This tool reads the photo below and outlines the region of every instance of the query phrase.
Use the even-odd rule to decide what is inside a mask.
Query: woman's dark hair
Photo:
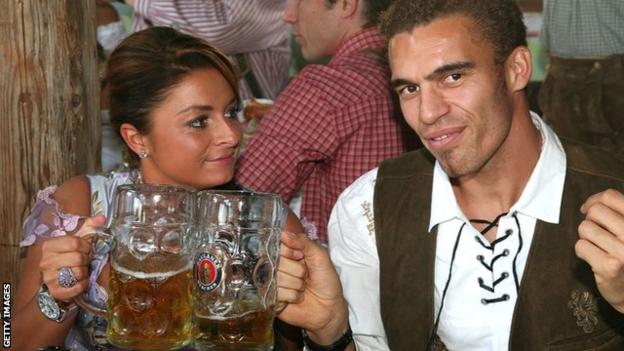
[[[150,129],[150,112],[167,97],[168,93],[190,73],[199,69],[212,68],[220,72],[228,83],[239,102],[238,87],[239,73],[230,59],[213,46],[201,39],[177,31],[168,27],[153,27],[148,29],[134,33],[121,42],[111,55],[108,62],[106,79],[110,87],[110,115],[113,126],[118,133],[122,124],[127,123],[133,125],[141,134],[147,134]]]

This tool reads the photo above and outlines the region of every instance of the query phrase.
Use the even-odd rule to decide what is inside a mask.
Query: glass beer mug
[[[166,185],[137,184],[119,186],[116,190],[110,228],[96,234],[96,240],[109,240],[111,245],[109,260],[110,264],[110,274],[106,309],[100,309],[89,304],[83,295],[77,299],[79,305],[107,319],[107,340],[112,345],[132,350],[163,350],[179,348],[191,342],[193,330],[192,317],[192,259],[187,242],[189,233],[193,225],[195,198],[193,192],[186,188]]]
[[[275,278],[279,253],[279,238],[286,219],[286,208],[277,196],[246,191],[215,191],[207,190],[198,193],[198,209],[197,228],[193,235],[194,269],[194,315],[196,327],[195,347],[200,350],[273,350],[273,322],[277,291]]]

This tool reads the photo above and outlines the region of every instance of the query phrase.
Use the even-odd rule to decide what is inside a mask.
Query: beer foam
[[[145,273],[147,272],[134,271],[120,266],[113,260],[111,263],[111,267],[116,271],[123,274],[130,276],[136,279],[158,279],[163,280],[181,273],[192,269],[192,262],[188,262],[185,266],[180,269],[176,271],[159,272]]]
[[[196,312],[195,311],[195,316],[204,319],[219,321],[223,321],[228,320],[241,318],[251,314],[264,312],[263,311],[265,310],[250,310],[252,311],[247,311],[242,313],[232,314],[228,314],[224,316],[214,314],[206,315]]]

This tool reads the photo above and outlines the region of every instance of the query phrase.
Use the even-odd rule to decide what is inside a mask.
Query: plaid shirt
[[[323,243],[327,238],[327,223],[332,208],[339,194],[359,176],[378,165],[381,160],[399,155],[404,151],[399,124],[395,120],[391,88],[389,84],[389,70],[383,58],[384,41],[375,27],[362,31],[341,44],[331,61],[326,65],[308,65],[295,77],[278,97],[270,111],[265,115],[238,163],[236,180],[248,188],[258,191],[278,193],[288,203],[300,189],[302,193],[301,218],[316,227],[316,234]]]

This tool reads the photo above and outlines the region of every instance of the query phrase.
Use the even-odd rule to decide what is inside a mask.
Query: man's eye
[[[462,78],[462,74],[458,73],[454,73],[447,76],[446,81],[450,83],[453,83],[458,81]]]
[[[192,128],[199,128],[197,129],[205,128],[207,123],[208,117],[204,116],[199,116],[189,121],[188,125]]]
[[[405,85],[398,90],[398,94],[401,96],[403,96],[413,94],[419,91],[419,87],[415,85]]]

